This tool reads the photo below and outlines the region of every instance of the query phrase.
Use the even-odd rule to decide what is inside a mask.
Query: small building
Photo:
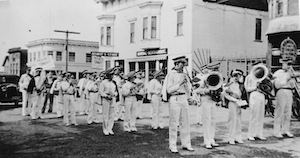
[[[55,68],[50,69],[56,73],[64,72],[67,69],[77,79],[82,76],[81,72],[85,70],[92,71],[92,57],[91,52],[99,50],[98,42],[90,41],[72,40],[68,40],[68,56],[66,59],[66,40],[64,39],[48,38],[44,38],[46,39],[37,40],[29,42],[26,46],[28,47],[28,65],[40,58],[47,56],[47,55],[52,56],[55,64]]]
[[[2,65],[4,68],[4,73],[7,74],[12,74],[20,76],[21,75],[26,72],[27,54],[27,50],[25,49],[21,49],[21,47],[15,47],[17,48],[12,48],[8,50],[8,53],[9,55],[5,57],[4,61]]]
[[[268,26],[269,19],[266,4],[257,6],[263,2],[260,0],[246,0],[244,1],[236,0],[232,3],[222,0],[167,0],[163,1],[139,0],[100,0],[102,8],[101,13],[98,17],[100,24],[100,38],[99,52],[112,52],[119,53],[119,57],[105,57],[105,68],[117,65],[123,66],[125,73],[134,70],[143,70],[146,81],[148,81],[153,71],[163,68],[165,72],[169,71],[174,66],[172,60],[173,58],[184,55],[190,60],[187,68],[190,74],[201,71],[201,67],[208,62],[210,58],[214,61],[218,59],[234,57],[243,61],[233,68],[241,67],[240,65],[252,64],[244,61],[245,58],[265,58],[267,50],[267,39],[264,34]],[[227,66],[221,66],[221,73],[227,76],[229,71]],[[240,5],[246,2],[251,3],[251,7],[246,9],[247,5]]]

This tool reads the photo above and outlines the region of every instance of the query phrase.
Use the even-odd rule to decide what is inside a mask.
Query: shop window
[[[71,62],[75,62],[75,52],[69,52],[69,61]]]
[[[130,23],[130,43],[134,43],[135,31],[135,23]]]
[[[138,65],[138,70],[142,72],[145,72],[145,62],[139,62]]]
[[[146,18],[143,18],[143,39],[147,39],[148,29],[148,17],[144,17]]]
[[[255,38],[256,41],[261,41],[261,33],[262,25],[261,27],[262,23],[261,19],[257,18],[256,19],[256,23]]]
[[[110,69],[111,68],[111,64],[110,61],[107,61],[105,62],[106,66],[106,70]]]
[[[92,57],[91,53],[86,53],[86,63],[91,63],[92,59]]]
[[[152,75],[156,70],[156,61],[151,61],[147,62],[149,63],[149,74]]]
[[[135,71],[135,62],[129,62],[129,71]]]
[[[56,61],[62,61],[62,52],[56,52]]]
[[[161,60],[160,63],[160,68],[166,76],[167,72],[167,60]]]
[[[177,35],[183,35],[183,11],[179,11],[178,13],[177,11]]]
[[[152,16],[151,19],[151,38],[154,39],[156,38],[157,26],[157,17],[156,16]]]
[[[53,56],[53,51],[48,51],[48,56]]]

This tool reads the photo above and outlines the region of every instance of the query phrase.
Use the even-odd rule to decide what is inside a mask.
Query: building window
[[[86,62],[89,63],[92,61],[92,57],[91,53],[86,53]]]
[[[110,69],[110,65],[111,67],[110,62],[109,60],[105,62],[106,66],[106,70]]]
[[[69,61],[71,62],[75,62],[75,52],[69,52]]]
[[[130,23],[130,43],[134,43],[135,29],[135,23]]]
[[[135,71],[135,62],[129,62],[129,71]]]
[[[34,61],[36,61],[36,53],[34,52],[33,62]]]
[[[16,74],[18,74],[18,63],[16,63]]]
[[[111,45],[111,27],[107,27],[107,40],[106,38],[107,42],[106,45]]]
[[[143,18],[143,39],[147,39],[148,29],[148,17],[144,17],[146,18]]]
[[[255,36],[255,40],[260,41],[261,41],[261,28],[262,30],[261,26],[262,28],[261,23],[261,19],[257,18],[256,19],[256,25]]]
[[[62,52],[56,52],[56,61],[62,61]]]
[[[283,2],[280,0],[278,0],[277,3],[277,15],[279,16],[283,15]]]
[[[53,56],[53,51],[48,51],[48,56]]]
[[[183,35],[183,11],[179,11],[178,13],[177,11],[177,35]]]
[[[100,40],[100,45],[104,45],[104,27],[101,27],[101,31]]]
[[[145,72],[145,62],[138,62],[138,70],[142,72]]]
[[[153,75],[152,74],[156,71],[156,61],[150,61],[148,62],[149,64],[149,74]]]
[[[37,59],[41,58],[40,57],[40,52],[38,52]]]
[[[157,17],[156,16],[152,16],[151,19],[151,38],[154,39],[156,38],[157,26]]]
[[[29,62],[33,61],[32,60],[32,53],[29,53]]]

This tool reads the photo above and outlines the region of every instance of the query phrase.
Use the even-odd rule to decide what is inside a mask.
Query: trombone
[[[199,97],[195,91],[194,90],[192,84],[192,80],[190,76],[189,75],[188,71],[186,67],[184,67],[186,72],[185,76],[188,80],[188,82],[187,83],[189,87],[193,97],[194,97],[198,107],[199,106],[201,105],[201,101]]]

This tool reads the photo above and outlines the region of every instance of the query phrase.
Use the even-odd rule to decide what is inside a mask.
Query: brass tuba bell
[[[222,87],[223,81],[223,79],[222,75],[218,72],[212,71],[214,72],[211,72],[205,76],[205,80],[209,89],[212,90],[217,90]]]
[[[251,69],[250,74],[251,75],[259,82],[264,81],[262,80],[266,79],[269,73],[269,72],[268,68],[264,65],[263,64],[260,64],[256,65]]]

